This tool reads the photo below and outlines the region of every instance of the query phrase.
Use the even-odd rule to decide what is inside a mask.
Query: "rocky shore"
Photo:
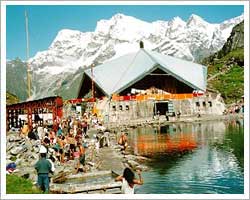
[[[148,159],[140,156],[136,156],[129,153],[129,147],[127,152],[121,151],[121,147],[117,143],[117,138],[119,133],[113,130],[109,134],[109,138],[110,142],[109,146],[102,147],[97,149],[91,139],[93,135],[98,134],[98,130],[93,128],[88,131],[89,139],[87,139],[88,147],[86,150],[86,164],[87,172],[78,172],[77,176],[92,176],[93,174],[104,175],[109,171],[113,176],[113,181],[114,185],[114,177],[123,173],[124,168],[128,166],[135,170],[139,168],[145,171],[147,168],[143,163]],[[35,184],[37,180],[37,176],[36,171],[34,168],[35,163],[38,161],[39,157],[40,140],[32,140],[25,138],[20,137],[18,132],[8,132],[6,140],[6,164],[14,162],[17,166],[13,174],[26,178],[31,179],[34,184]],[[62,193],[65,193],[65,188],[68,185],[60,184],[53,184],[53,178],[58,177],[62,172],[68,175],[66,177],[75,176],[75,160],[70,160],[62,164],[58,162],[54,163],[55,167],[55,171],[52,177],[51,186],[52,190],[57,191],[64,189]],[[72,192],[77,190],[77,184],[72,184],[71,188]]]

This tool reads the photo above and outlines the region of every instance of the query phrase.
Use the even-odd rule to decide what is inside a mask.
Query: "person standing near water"
[[[143,180],[141,174],[141,170],[137,170],[137,173],[139,177],[139,179],[135,179],[135,175],[133,171],[129,168],[128,167],[124,169],[123,175],[121,175],[115,178],[115,181],[122,181],[122,186],[121,190],[123,194],[134,194],[134,188],[137,183],[137,185],[141,185],[143,184]]]

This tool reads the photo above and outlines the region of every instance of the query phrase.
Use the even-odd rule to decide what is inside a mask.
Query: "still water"
[[[152,158],[152,161],[144,163],[149,166],[149,170],[142,173],[144,180],[144,185],[136,187],[135,192],[142,194],[244,194],[244,139],[243,120],[223,121],[196,123],[188,123],[169,125],[162,127],[140,127],[131,131],[129,135],[129,143],[135,154]]]

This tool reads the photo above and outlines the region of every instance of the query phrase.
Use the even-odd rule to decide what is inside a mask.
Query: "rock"
[[[18,159],[15,161],[16,165],[20,165],[20,164],[22,161],[22,159],[18,158],[20,159]]]
[[[15,155],[20,154],[26,151],[27,149],[27,147],[25,146],[19,146],[15,147],[9,152],[13,155]]]
[[[15,143],[7,143],[6,151],[8,152],[9,151],[15,146],[16,146]]]
[[[7,164],[14,162],[8,159],[6,161],[6,165],[9,165]]]
[[[140,161],[138,162],[143,161],[141,162],[145,161],[149,161],[153,159],[151,159],[146,157],[140,156],[136,156],[136,160]]]
[[[24,138],[21,137],[17,134],[11,134],[8,138],[7,136],[7,141],[12,142],[18,142],[22,140]]]
[[[146,166],[144,165],[143,165],[139,165],[134,169],[140,169],[142,171],[146,171],[150,169]]]
[[[137,156],[133,155],[127,155],[124,157],[128,160],[136,160],[137,158]]]
[[[65,169],[65,167],[61,166],[56,166],[55,169],[54,175],[58,174],[63,171],[67,171]]]
[[[140,164],[132,160],[128,160],[127,162],[132,169],[136,169],[136,167],[140,166],[138,165]]]
[[[25,144],[26,147],[30,152],[33,148],[33,144],[31,142],[27,141]]]

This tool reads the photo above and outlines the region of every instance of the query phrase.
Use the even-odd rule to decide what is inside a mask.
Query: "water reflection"
[[[130,133],[129,141],[131,146],[133,147],[134,153],[154,158],[153,162],[147,163],[151,168],[149,172],[144,172],[145,184],[136,190],[137,193],[171,193],[176,194],[191,193],[196,194],[219,193],[232,193],[239,194],[244,192],[243,160],[244,156],[244,139],[243,122],[239,121],[228,121],[224,122],[213,122],[189,124],[179,124],[170,126],[151,128],[153,127],[141,127],[134,130]]]

